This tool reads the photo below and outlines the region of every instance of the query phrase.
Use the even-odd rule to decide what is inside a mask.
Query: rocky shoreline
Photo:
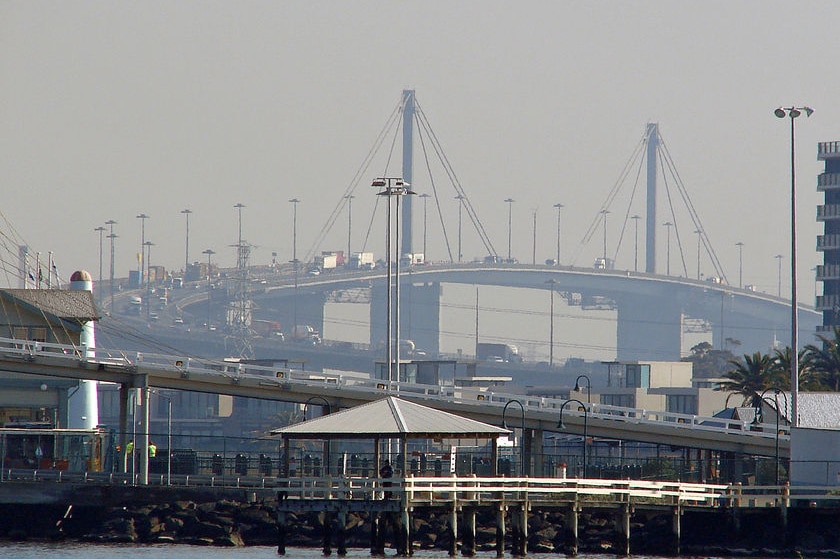
[[[246,502],[222,499],[209,501],[179,500],[156,504],[138,504],[121,507],[60,507],[53,505],[0,505],[0,540],[63,540],[102,543],[162,543],[216,546],[275,546],[278,539],[274,501]],[[828,514],[802,509],[803,514],[793,514],[786,535],[772,514],[755,511],[733,522],[731,514],[724,510],[705,512],[683,511],[681,555],[725,556],[840,557],[840,537],[836,528],[840,510]],[[671,511],[635,515],[631,525],[631,548],[634,554],[672,555],[675,551]],[[527,553],[563,553],[568,551],[565,515],[559,512],[533,512],[529,516]],[[619,539],[613,517],[605,511],[581,514],[579,526],[579,552],[617,553]],[[325,530],[336,532],[335,516],[309,513],[287,515],[286,546],[322,548]],[[447,515],[431,510],[417,510],[413,516],[411,530],[415,549],[447,551],[452,539]],[[345,526],[347,547],[370,549],[370,518],[365,514],[347,513]],[[476,550],[488,552],[495,550],[495,515],[480,511],[476,520]]]

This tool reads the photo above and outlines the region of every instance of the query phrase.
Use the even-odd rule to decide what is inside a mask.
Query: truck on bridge
[[[517,346],[511,344],[499,343],[476,343],[476,359],[483,361],[492,361],[518,363],[522,362],[522,358],[518,350]]]

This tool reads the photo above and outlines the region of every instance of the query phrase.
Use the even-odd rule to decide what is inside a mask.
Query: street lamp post
[[[144,246],[146,249],[146,278],[147,280],[145,284],[146,286],[146,316],[148,321],[150,319],[151,309],[151,299],[150,301],[151,293],[150,272],[150,259],[151,247],[155,244],[150,241],[145,241]]]
[[[560,406],[560,418],[557,427],[562,430],[566,430],[566,426],[563,422],[563,414],[566,406],[573,402],[577,403],[579,406],[579,410],[583,410],[584,417],[583,434],[583,477],[585,478],[587,474],[587,449],[588,427],[588,411],[585,405],[580,400],[574,399],[568,399]]]
[[[343,198],[347,198],[348,216],[348,226],[347,247],[347,251],[346,258],[348,262],[351,255],[351,247],[352,225],[352,199],[355,197],[352,195],[347,195]]]
[[[512,262],[511,244],[512,238],[512,204],[516,201],[512,198],[508,198],[504,200],[508,205],[508,263]]]
[[[532,265],[536,265],[536,258],[537,236],[537,211],[535,208],[533,211],[533,225],[532,229],[533,233],[532,256]]]
[[[211,328],[211,258],[215,251],[209,248],[201,252],[207,255],[207,322],[207,326],[208,332]]]
[[[798,324],[797,277],[796,226],[796,196],[795,163],[795,120],[804,111],[807,118],[813,113],[813,109],[807,106],[799,107],[779,107],[774,112],[775,116],[782,118],[788,117],[790,121],[790,172],[791,176],[790,199],[791,206],[790,210],[791,220],[791,260],[790,264],[791,280],[791,368],[790,372],[791,382],[791,422],[794,427],[798,427],[798,388],[799,384],[798,371]]]
[[[700,278],[701,253],[701,246],[702,230],[695,230],[694,233],[697,234],[697,279],[699,282]]]
[[[779,442],[780,432],[779,427],[781,411],[779,407],[779,401],[778,397],[781,393],[785,400],[785,410],[787,411],[788,402],[786,394],[777,388],[768,388],[761,393],[756,408],[754,424],[759,425],[763,422],[762,414],[762,407],[764,402],[771,403],[765,396],[768,391],[773,390],[774,394],[773,402],[775,409],[775,485],[779,487],[780,481],[780,461]]]
[[[401,196],[415,194],[401,177],[381,177],[372,180],[372,186],[380,189],[377,195],[387,197],[386,263],[386,282],[387,286],[386,307],[386,350],[388,366],[388,374],[389,388],[394,379],[394,345],[396,345],[397,375],[399,381],[399,339],[400,335],[399,312],[399,256],[400,248],[399,235],[400,227],[399,220],[400,214],[399,201]],[[397,232],[396,247],[397,253],[395,292],[396,302],[396,332],[392,327],[392,298],[391,293],[392,277],[391,216],[391,197],[397,197],[396,208],[395,228]],[[393,343],[392,333],[396,335],[396,344]]]
[[[300,200],[296,198],[293,198],[288,200],[293,206],[293,257],[292,261],[293,265],[294,281],[293,310],[293,315],[292,336],[295,337],[297,326],[297,310],[298,288],[298,261],[296,253],[297,240],[297,208]]]
[[[783,256],[784,255],[778,254],[773,258],[777,259],[778,268],[777,297],[781,297],[781,264]]]
[[[638,223],[641,218],[637,214],[630,217],[635,223],[635,231],[634,254],[634,272],[638,272]]]
[[[459,207],[458,208],[458,263],[462,263],[462,216],[463,204],[464,196],[460,194],[455,197],[458,202]]]
[[[144,283],[144,275],[143,256],[145,248],[145,222],[150,216],[144,213],[141,213],[135,217],[141,220],[141,249],[138,260],[139,284],[141,287]]]
[[[185,249],[185,260],[184,275],[186,276],[188,270],[189,264],[189,217],[192,211],[188,209],[184,209],[179,212],[185,215],[186,226]]]
[[[739,288],[743,288],[743,249],[744,243],[740,241],[734,244],[738,247],[739,257]]]
[[[609,269],[611,267],[608,265],[607,254],[607,218],[611,210],[604,209],[599,212],[603,215],[603,256],[605,269]]]
[[[587,399],[588,403],[591,403],[591,380],[586,374],[582,374],[577,377],[573,391],[579,393],[582,389],[580,383],[581,379],[585,379],[586,381],[587,395]]]
[[[109,279],[110,301],[110,312],[113,313],[114,299],[114,287],[115,265],[115,240],[118,236],[113,233],[113,226],[118,223],[114,220],[109,220],[104,223],[109,226],[109,233],[108,237],[110,241],[110,270]]]
[[[670,275],[670,255],[671,233],[671,229],[674,223],[670,222],[666,222],[663,224],[667,230],[666,255],[666,275]]]
[[[102,226],[97,227],[93,230],[99,233],[99,284],[98,288],[102,289],[101,288],[102,283],[103,279],[103,235],[106,228]],[[100,298],[100,304],[101,302],[101,296]]]
[[[565,206],[561,203],[556,203],[553,207],[557,209],[557,227],[556,256],[556,260],[555,264],[558,266],[560,265],[561,253],[561,222],[562,208]]]
[[[544,282],[549,285],[550,295],[550,318],[549,341],[549,366],[553,368],[553,362],[554,350],[553,352],[554,340],[554,293],[557,283],[559,283],[556,279],[552,278]]]
[[[526,473],[526,469],[524,452],[525,444],[524,446],[525,430],[525,413],[523,404],[519,400],[514,399],[507,401],[503,409],[503,429],[508,429],[505,417],[508,407],[514,403],[519,405],[521,413],[521,430],[520,453],[520,474],[525,477]]]
[[[423,246],[424,260],[427,261],[429,257],[427,251],[427,199],[430,197],[429,194],[424,193],[419,195],[420,198],[423,199]]]

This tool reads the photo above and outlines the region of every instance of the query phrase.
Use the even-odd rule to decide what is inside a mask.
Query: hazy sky
[[[292,197],[298,198],[298,256],[304,255],[349,187],[405,89],[413,90],[499,254],[507,252],[508,197],[513,197],[513,254],[523,262],[532,261],[533,211],[537,211],[537,261],[555,255],[556,203],[563,203],[563,255],[581,254],[575,263],[588,266],[602,250],[600,232],[581,250],[579,243],[643,135],[646,123],[655,121],[731,282],[738,285],[738,241],[743,242],[744,282],[776,293],[778,254],[789,255],[790,125],[771,114],[778,105],[811,105],[816,114],[797,121],[801,294],[812,303],[815,236],[822,230],[815,222],[818,141],[840,140],[840,72],[834,70],[840,3],[755,1],[645,2],[538,1],[316,2],[303,1],[52,2],[0,1],[0,178],[3,188],[4,233],[44,254],[53,251],[62,276],[83,267],[98,275],[100,224],[115,219],[117,276],[135,267],[140,243],[140,213],[147,213],[146,238],[154,243],[150,262],[180,269],[185,258],[185,208],[190,208],[190,261],[204,260],[201,250],[212,248],[220,265],[234,266],[238,228],[236,203],[243,203],[243,238],[254,246],[252,264],[292,259]],[[363,175],[353,203],[353,250],[359,249],[376,199],[369,184],[377,174],[400,174],[399,149],[388,166],[386,148]],[[444,175],[435,176],[452,244],[457,236],[457,203]],[[695,227],[683,219],[680,225],[689,275],[697,273]],[[320,250],[346,248],[347,219],[344,213]],[[486,254],[476,235],[464,225],[463,252],[467,260]],[[611,253],[626,207],[616,202],[607,225]],[[368,247],[381,256],[385,217],[375,220]],[[431,192],[418,145],[414,189]],[[447,258],[439,233],[430,233],[430,258]],[[632,242],[626,239],[617,266],[633,268]],[[422,215],[418,210],[414,235],[420,239]],[[676,248],[672,248],[672,273],[679,271]],[[639,198],[630,213],[645,213]],[[704,257],[703,274],[713,274]]]

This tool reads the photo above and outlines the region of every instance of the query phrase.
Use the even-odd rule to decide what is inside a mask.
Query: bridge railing
[[[265,386],[297,385],[310,387],[320,385],[336,390],[351,389],[371,394],[400,395],[465,403],[480,401],[484,405],[500,408],[515,400],[522,404],[525,413],[541,411],[556,411],[558,416],[565,399],[540,397],[467,387],[417,384],[369,378],[330,372],[318,372],[241,363],[236,361],[207,359],[156,353],[143,353],[4,338],[0,338],[0,353],[3,357],[30,360],[49,358],[67,362],[68,366],[103,367],[133,372],[149,370],[178,374],[183,378],[219,377],[233,383],[248,379]],[[597,419],[643,424],[656,424],[667,423],[673,427],[695,430],[722,431],[739,431],[745,435],[768,438],[789,438],[789,429],[781,425],[779,433],[771,425],[753,426],[747,421],[614,406],[595,403],[585,403],[585,412],[574,407],[567,407],[563,413]]]

